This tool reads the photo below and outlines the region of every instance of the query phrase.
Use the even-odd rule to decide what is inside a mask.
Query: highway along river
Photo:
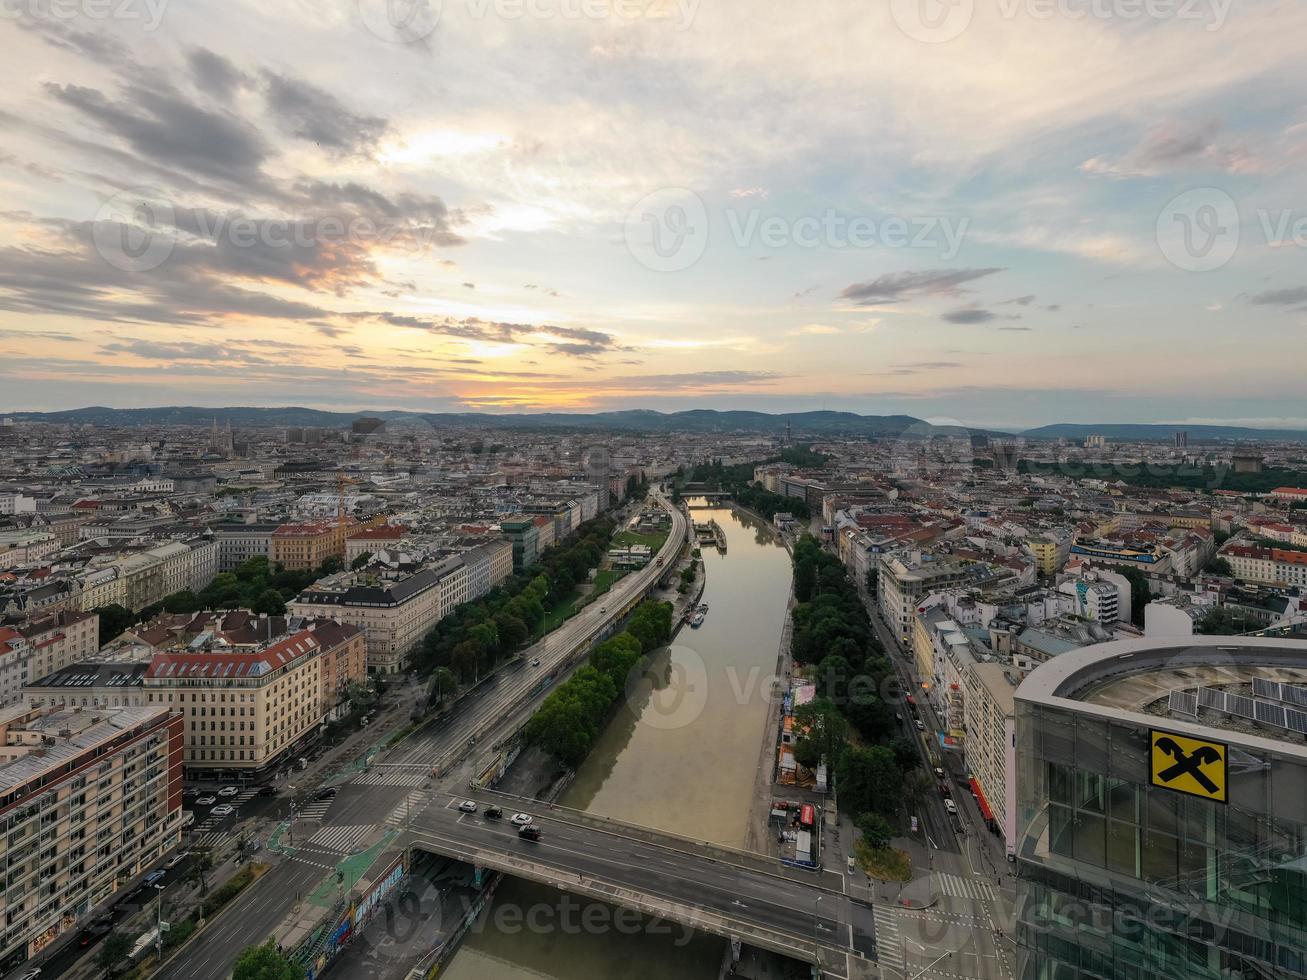
[[[692,512],[697,523],[715,519],[726,532],[727,553],[703,546],[708,612],[700,629],[684,627],[671,646],[656,653],[644,679],[631,684],[627,704],[613,719],[559,803],[688,836],[736,846],[744,845],[767,711],[767,686],[774,674],[791,578],[789,554],[774,540],[767,526],[724,507],[695,507]],[[496,893],[493,910],[468,937],[443,974],[449,980],[516,980],[525,976],[564,980],[663,980],[715,980],[724,955],[724,939],[686,931],[674,923],[633,924],[631,916],[602,906],[588,912],[564,905],[575,900],[547,887],[507,878]],[[493,913],[505,904],[521,907],[522,921]]]

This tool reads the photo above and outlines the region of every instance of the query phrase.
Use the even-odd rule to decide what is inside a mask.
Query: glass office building
[[[1058,656],[1033,672],[1016,692],[1018,832],[1017,931],[1019,980],[1185,980],[1307,977],[1307,642],[1237,637],[1187,637],[1183,641],[1135,640],[1097,645]]]

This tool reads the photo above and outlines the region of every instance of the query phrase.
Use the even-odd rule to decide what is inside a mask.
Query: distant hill
[[[650,432],[740,432],[783,433],[788,423],[794,435],[877,436],[956,434],[971,431],[954,427],[936,427],[907,415],[869,416],[830,411],[778,414],[747,411],[694,410],[669,413],[644,410],[592,413],[558,413],[518,414],[379,412],[344,413],[299,407],[269,408],[245,407],[212,408],[178,407],[119,409],[97,406],[50,413],[20,412],[10,414],[15,420],[65,424],[91,424],[113,426],[168,425],[209,425],[216,417],[224,426],[229,420],[233,426],[316,426],[326,428],[340,428],[365,415],[391,420],[421,420],[433,425],[510,429],[542,428],[584,430],[599,429]]]
[[[1037,439],[1058,439],[1081,440],[1090,435],[1100,435],[1117,441],[1171,441],[1176,431],[1187,431],[1190,442],[1209,441],[1307,441],[1307,430],[1290,430],[1204,425],[1105,424],[1091,425],[1061,423],[1034,428],[1020,433],[1023,437]]]

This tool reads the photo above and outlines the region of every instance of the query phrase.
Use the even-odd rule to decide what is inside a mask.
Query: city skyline
[[[872,7],[852,22],[841,12],[683,3],[447,2],[398,25],[382,16],[384,4],[307,2],[276,12],[252,4],[138,0],[60,15],[37,1],[5,8],[6,147],[0,158],[0,412],[57,410],[93,405],[304,405],[328,409],[515,412],[702,408],[895,414],[1009,430],[1056,422],[1307,427],[1299,350],[1307,303],[1302,162],[1307,143],[1301,72],[1291,70],[1307,11],[1292,3],[1172,5],[1170,15],[1127,16],[1126,6],[1018,3],[954,5],[944,26],[927,29],[899,2]]]

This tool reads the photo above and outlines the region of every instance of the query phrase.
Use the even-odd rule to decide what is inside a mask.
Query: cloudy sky
[[[1307,4],[1294,0],[443,0],[0,0],[0,392],[0,411],[175,404],[509,411],[695,407],[896,412],[998,427],[1066,421],[1220,422],[1307,427],[1307,71],[1301,62]]]

